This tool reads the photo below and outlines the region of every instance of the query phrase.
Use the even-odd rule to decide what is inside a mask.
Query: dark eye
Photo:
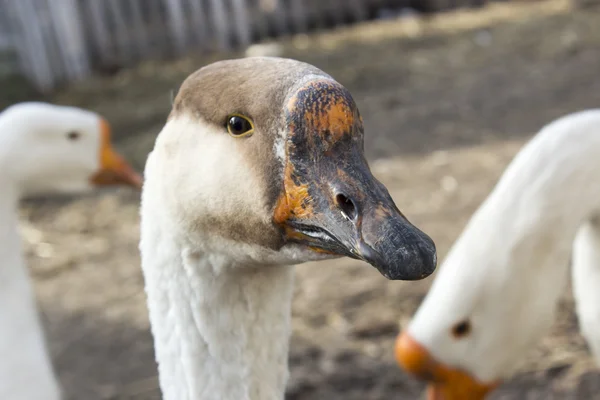
[[[75,131],[72,131],[67,134],[67,138],[72,141],[78,140],[79,139],[81,135],[80,133]]]
[[[465,336],[469,334],[471,330],[471,325],[469,321],[468,320],[464,320],[454,325],[452,329],[452,333],[455,338],[460,338]]]
[[[239,115],[233,115],[228,117],[227,127],[229,134],[235,137],[243,137],[251,135],[254,131],[254,127],[251,121],[247,118],[243,116]]]

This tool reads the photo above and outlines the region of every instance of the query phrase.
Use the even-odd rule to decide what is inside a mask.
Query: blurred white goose
[[[61,392],[53,371],[37,310],[34,294],[21,250],[21,243],[18,231],[18,201],[24,196],[50,192],[73,193],[87,191],[95,185],[123,183],[141,187],[141,179],[110,146],[108,124],[95,113],[75,108],[39,103],[22,103],[8,108],[0,114],[0,212],[0,399],[13,400],[53,400],[61,398]]]
[[[141,254],[162,393],[166,400],[282,400],[288,375],[287,365],[294,264],[344,255],[368,261],[390,279],[421,279],[435,269],[435,247],[430,239],[401,216],[384,186],[371,175],[363,154],[363,126],[355,104],[345,88],[317,68],[293,60],[259,57],[219,62],[198,70],[183,83],[170,115],[147,161],[141,211]]]
[[[401,365],[410,372],[432,382],[429,388],[429,398],[439,400],[480,400],[501,381],[513,373],[523,358],[549,328],[554,319],[556,304],[565,287],[571,252],[574,251],[573,267],[574,287],[583,331],[600,363],[600,234],[596,220],[600,210],[600,110],[590,110],[565,116],[547,125],[520,151],[504,173],[496,187],[476,212],[451,250],[423,303],[410,324],[397,341],[396,356]]]

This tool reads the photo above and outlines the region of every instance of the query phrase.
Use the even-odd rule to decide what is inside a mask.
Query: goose
[[[78,108],[41,103],[21,103],[8,107],[0,115],[0,212],[0,398],[8,400],[57,400],[61,398],[61,390],[53,370],[37,310],[34,294],[21,249],[21,242],[18,230],[18,203],[22,197],[47,193],[77,193],[87,191],[97,185],[126,184],[137,187],[141,187],[141,178],[110,146],[110,129],[108,123],[96,113]]]
[[[572,253],[574,291],[583,332],[600,362],[600,309],[598,305],[600,289],[600,232],[597,218],[600,210],[600,186],[596,184],[600,167],[600,109],[591,109],[564,116],[546,125],[520,151],[506,169],[496,186],[474,214],[450,251],[424,300],[406,329],[398,337],[395,351],[398,362],[406,371],[431,382],[428,389],[429,398],[437,400],[473,400],[482,399],[515,371],[523,357],[549,329],[554,319],[557,302],[567,283],[569,264]]]
[[[343,256],[367,261],[389,279],[417,280],[426,277],[435,270],[436,256],[434,242],[402,216],[386,189],[371,173],[363,153],[363,124],[354,100],[344,87],[318,68],[295,60],[272,57],[253,57],[221,61],[201,68],[184,81],[174,101],[173,108],[146,162],[142,195],[140,252],[161,391],[165,400],[282,400],[288,375],[287,365],[294,264]]]

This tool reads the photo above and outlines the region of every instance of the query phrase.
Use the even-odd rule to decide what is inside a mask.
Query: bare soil
[[[325,33],[282,40],[283,55],[307,61],[330,73],[351,90],[363,114],[367,132],[367,154],[376,175],[388,186],[402,212],[435,239],[441,258],[519,147],[547,121],[569,112],[600,106],[600,10],[572,10],[564,0],[537,3],[497,4],[480,11],[463,11],[432,18],[370,23]],[[139,195],[119,189],[76,199],[38,199],[26,202],[22,209],[26,249],[55,363],[69,399],[160,399],[137,248]],[[346,259],[299,266],[293,322],[289,400],[335,399],[412,399],[420,397],[424,386],[397,369],[392,356],[393,341],[402,324],[407,322],[423,297],[432,279],[409,283],[389,282],[367,265]],[[206,57],[194,56],[171,62],[151,62],[109,78],[98,78],[53,95],[52,101],[100,110],[114,124],[119,146],[140,169],[169,110],[171,93],[189,73],[212,60],[240,56],[231,54]],[[520,374],[502,386],[493,399],[600,399],[600,375],[594,367],[578,331],[570,294],[565,294],[555,328],[524,358]]]

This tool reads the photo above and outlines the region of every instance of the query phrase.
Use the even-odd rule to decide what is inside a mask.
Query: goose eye
[[[247,118],[243,116],[237,115],[233,115],[228,117],[227,126],[228,131],[231,136],[238,137],[243,137],[251,135],[254,131],[254,127],[251,121]]]
[[[469,321],[468,320],[464,320],[454,325],[452,329],[452,333],[455,338],[460,338],[465,336],[469,334],[471,330],[471,325]]]
[[[80,138],[80,133],[75,131],[72,131],[67,133],[67,138],[72,141],[74,141]]]

